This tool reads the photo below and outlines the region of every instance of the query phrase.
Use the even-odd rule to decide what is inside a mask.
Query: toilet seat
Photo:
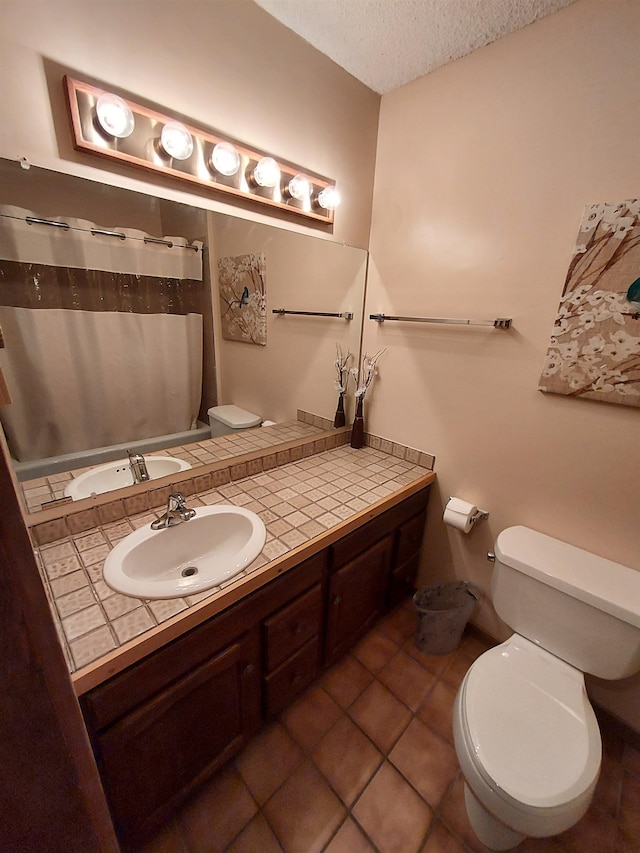
[[[468,782],[481,802],[508,825],[528,834],[553,834],[576,814],[580,815],[587,808],[597,781],[601,760],[601,739],[595,715],[586,695],[582,673],[524,638],[516,634],[504,643],[483,654],[467,672],[457,699],[458,736],[464,741],[463,769]]]

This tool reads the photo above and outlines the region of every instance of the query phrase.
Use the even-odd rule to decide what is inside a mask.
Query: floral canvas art
[[[633,406],[640,406],[640,264],[640,200],[630,200],[615,204],[596,204],[586,207],[567,276],[539,387],[543,391]]]
[[[242,256],[218,258],[218,277],[222,330],[222,335],[224,339],[266,346],[266,260],[264,254],[247,254]]]

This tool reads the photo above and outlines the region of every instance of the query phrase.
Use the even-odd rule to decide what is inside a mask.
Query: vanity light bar
[[[303,170],[299,167],[225,138],[212,130],[205,130],[179,122],[172,116],[155,111],[121,96],[70,77],[64,76],[75,149],[84,151],[204,187],[238,199],[250,200],[269,207],[329,225],[333,225],[335,209],[340,202],[340,194],[333,181]]]

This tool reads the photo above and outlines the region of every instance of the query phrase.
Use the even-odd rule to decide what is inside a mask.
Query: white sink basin
[[[122,488],[133,485],[134,481],[130,468],[128,459],[120,459],[94,467],[70,481],[65,488],[64,495],[76,500]],[[191,465],[187,462],[178,458],[158,455],[144,457],[149,475],[152,480],[184,470],[190,469]]]
[[[253,562],[262,550],[266,537],[265,525],[254,512],[231,505],[217,505],[196,509],[196,517],[165,529],[154,530],[148,525],[133,532],[115,546],[106,559],[103,572],[106,583],[117,591],[130,596],[147,599],[174,598],[197,593],[217,585],[237,574]]]

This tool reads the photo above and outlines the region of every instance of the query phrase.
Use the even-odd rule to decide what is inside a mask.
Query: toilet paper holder
[[[489,512],[478,508],[475,514],[470,519],[472,525],[476,526],[475,525],[478,521],[489,518]]]
[[[475,512],[469,518],[469,522],[471,525],[471,530],[476,525],[478,521],[489,518],[489,512],[480,508],[476,508]],[[449,496],[447,504],[448,505],[450,501],[454,500],[454,496]]]

